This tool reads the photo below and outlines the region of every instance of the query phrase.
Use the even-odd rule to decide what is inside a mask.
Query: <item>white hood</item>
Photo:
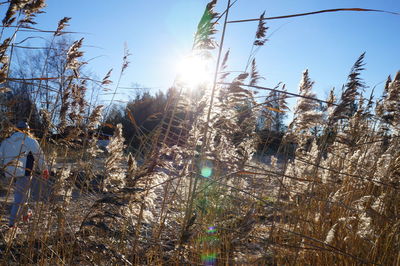
[[[4,169],[6,176],[12,177],[23,176],[26,174],[27,166],[27,158],[30,152],[33,155],[34,161],[33,169],[36,169],[41,171],[47,168],[44,155],[40,147],[38,142],[36,140],[21,132],[16,132],[1,143],[0,150],[0,167]]]

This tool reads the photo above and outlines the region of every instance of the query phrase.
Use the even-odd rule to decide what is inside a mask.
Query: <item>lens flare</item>
[[[209,253],[201,255],[201,260],[203,261],[204,265],[209,266],[215,265],[216,261],[217,254],[213,252],[214,253]]]
[[[216,226],[209,226],[206,231],[208,235],[208,236],[202,239],[208,247],[208,251],[207,251],[201,255],[201,259],[204,264],[204,265],[209,266],[216,265],[217,257],[217,253],[213,251],[210,250],[215,249],[215,245],[217,244],[219,239],[215,236],[214,235],[217,231],[215,227]]]
[[[206,167],[202,167],[201,172],[201,176],[206,177],[204,178],[209,178],[212,174],[212,168],[210,167],[204,166]]]
[[[210,226],[209,228],[208,226],[207,233],[211,234],[216,233],[216,228],[214,226]]]

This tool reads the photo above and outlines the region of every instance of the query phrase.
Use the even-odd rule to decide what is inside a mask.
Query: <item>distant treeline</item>
[[[173,94],[177,92],[171,87],[165,94],[161,90],[155,94],[145,92],[138,94],[125,105],[121,104],[116,104],[110,107],[104,123],[99,129],[103,134],[112,135],[114,131],[115,126],[120,123],[123,125],[123,133],[128,150],[137,151],[144,144],[144,140],[154,134],[156,129],[163,127],[159,127],[162,122],[164,116],[164,123],[170,122],[165,120],[165,112],[168,102]],[[266,118],[263,113],[260,113],[257,124],[254,128],[254,133],[258,136],[257,154],[275,154],[278,152],[293,153],[293,143],[286,144],[288,149],[278,151],[278,147],[282,147],[282,140],[287,128],[283,121],[285,117],[284,113],[275,112],[274,117],[270,118],[270,122],[266,123]],[[172,129],[179,137],[174,142],[174,138],[168,139],[167,144],[172,145],[178,144],[183,141],[185,133],[189,128],[184,129],[176,123],[172,123]],[[180,117],[183,121],[186,114],[178,112],[174,115]]]

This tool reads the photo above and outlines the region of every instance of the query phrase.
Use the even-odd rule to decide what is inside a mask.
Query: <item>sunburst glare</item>
[[[177,77],[176,82],[181,86],[189,89],[193,89],[197,88],[201,86],[207,86],[211,81],[212,73],[210,69],[211,63],[212,63],[210,59],[205,57],[198,54],[193,54],[183,58],[177,65]]]

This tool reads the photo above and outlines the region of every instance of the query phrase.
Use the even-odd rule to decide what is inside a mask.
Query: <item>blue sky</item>
[[[116,80],[120,68],[125,41],[132,55],[130,67],[123,77],[120,86],[128,87],[137,84],[157,90],[167,88],[172,85],[176,72],[176,66],[182,57],[190,52],[197,24],[208,1],[204,0],[124,0],[115,1],[47,0],[46,14],[41,14],[37,19],[38,27],[44,29],[55,29],[59,20],[66,16],[71,18],[69,30],[83,33],[72,35],[73,38],[85,37],[86,59],[95,58],[88,67],[101,78],[110,68],[114,69],[113,79]],[[308,68],[312,79],[316,82],[314,88],[320,98],[324,98],[332,87],[340,89],[346,78],[352,65],[362,52],[366,52],[366,69],[362,75],[369,87],[384,81],[389,74],[394,75],[400,68],[400,54],[397,49],[400,39],[398,32],[400,16],[380,13],[354,12],[342,12],[281,20],[267,21],[269,27],[270,39],[259,51],[256,57],[260,73],[266,78],[259,85],[272,86],[281,81],[286,84],[289,91],[296,93],[303,69]],[[333,0],[329,1],[313,0],[296,1],[292,0],[271,1],[263,0],[238,0],[230,12],[229,20],[252,18],[257,18],[265,9],[267,17],[339,7],[357,7],[379,9],[400,12],[400,2],[396,0],[365,0],[361,1],[347,0]],[[257,22],[228,25],[224,51],[230,47],[229,70],[240,71],[244,69],[254,38]],[[217,6],[217,11],[221,11],[225,8],[227,0],[219,0]],[[125,90],[119,90],[127,95],[119,95],[119,99],[127,99],[134,96]]]

